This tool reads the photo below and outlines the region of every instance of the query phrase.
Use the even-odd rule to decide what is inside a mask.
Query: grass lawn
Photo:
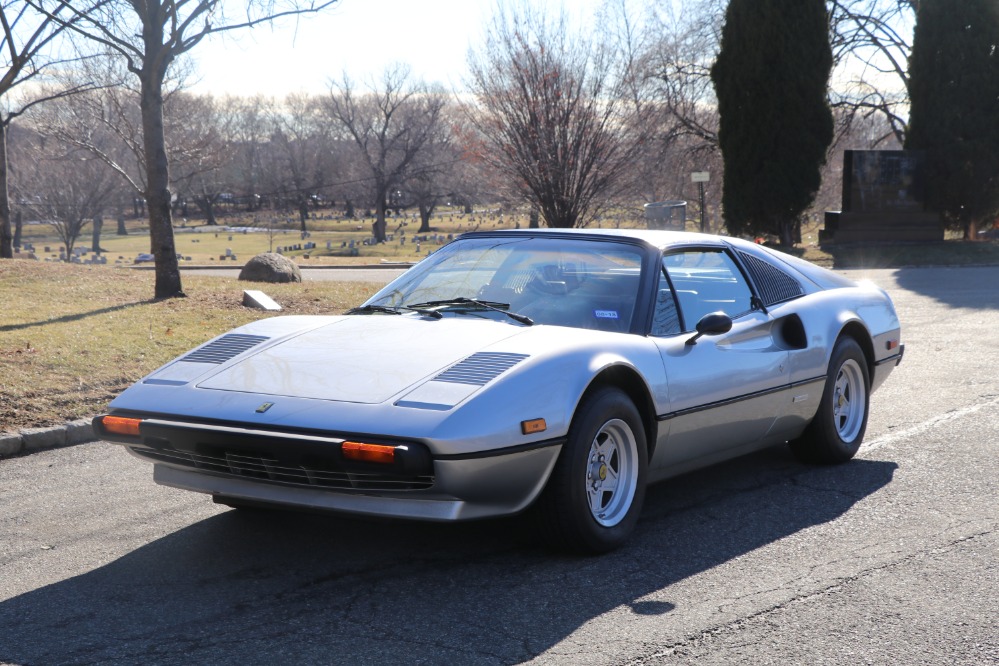
[[[212,265],[241,266],[254,255],[283,248],[282,253],[304,266],[316,264],[377,263],[384,261],[416,261],[448,240],[448,236],[470,231],[527,226],[527,219],[494,211],[465,214],[457,210],[445,209],[431,219],[432,233],[417,234],[420,224],[419,218],[412,215],[388,218],[387,223],[388,243],[377,245],[363,245],[369,236],[373,219],[344,220],[325,213],[317,213],[308,221],[309,237],[302,238],[298,218],[267,213],[219,218],[219,226],[208,226],[201,220],[175,220],[175,243],[182,265]],[[100,243],[109,264],[131,265],[138,254],[150,252],[148,230],[145,221],[129,220],[126,224],[129,235],[116,236],[117,223],[104,223]],[[47,224],[24,225],[22,241],[33,244],[38,259],[57,261],[62,244]],[[76,242],[77,249],[92,245],[92,233],[88,225]],[[314,243],[315,249],[305,249],[305,243]],[[89,252],[83,258],[92,258],[93,254]],[[228,254],[235,255],[236,259],[227,258]],[[357,253],[351,251],[351,241]]]
[[[58,423],[99,413],[115,395],[139,378],[179,354],[231,328],[272,314],[242,306],[242,290],[256,286],[235,279],[184,274],[184,286],[188,298],[152,302],[154,274],[101,266],[82,266],[14,259],[0,261],[0,294],[4,294],[0,327],[0,432]],[[300,284],[266,285],[263,289],[284,308],[283,314],[336,314],[363,301],[379,287],[362,283],[309,282]]]

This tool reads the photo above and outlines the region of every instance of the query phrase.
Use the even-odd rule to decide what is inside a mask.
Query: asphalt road
[[[867,439],[858,459],[840,467],[814,468],[797,464],[782,447],[666,482],[651,489],[637,533],[625,548],[600,558],[568,558],[544,551],[517,519],[454,526],[362,521],[327,516],[274,513],[247,515],[211,504],[206,497],[154,486],[150,467],[112,444],[94,443],[0,461],[0,662],[22,664],[255,664],[268,663],[379,664],[805,664],[996,664],[999,660],[999,372],[999,268],[874,270],[868,274],[892,293],[902,317],[906,359],[873,400]]]

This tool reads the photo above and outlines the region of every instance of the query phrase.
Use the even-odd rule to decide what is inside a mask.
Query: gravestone
[[[925,154],[920,151],[873,151],[847,150],[844,155],[841,211],[828,211],[825,216],[825,227],[819,234],[820,243],[909,242],[942,241],[944,231],[939,212],[928,210],[925,204],[926,183],[924,177]]]

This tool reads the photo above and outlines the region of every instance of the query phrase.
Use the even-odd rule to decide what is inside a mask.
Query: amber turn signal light
[[[112,416],[108,415],[101,418],[101,424],[107,433],[124,436],[140,437],[139,427],[141,423],[141,419]]]
[[[342,445],[342,453],[345,459],[367,462],[389,464],[393,463],[395,459],[395,447],[391,446],[345,441]]]
[[[547,428],[546,422],[544,418],[538,418],[536,419],[522,421],[521,424],[522,433],[526,435],[544,432]]]

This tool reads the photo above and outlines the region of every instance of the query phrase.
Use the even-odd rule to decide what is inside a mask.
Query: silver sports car
[[[156,483],[213,495],[217,502],[237,507],[282,506],[441,521],[474,519],[530,511],[553,544],[576,551],[602,552],[620,545],[635,527],[648,483],[785,441],[803,461],[843,463],[856,454],[867,425],[870,396],[903,358],[899,321],[889,295],[871,284],[858,283],[794,257],[737,239],[679,232],[518,230],[466,234],[416,265],[363,304],[342,315],[268,317],[226,333],[165,365],[123,392],[94,423],[99,434],[152,464]]]

